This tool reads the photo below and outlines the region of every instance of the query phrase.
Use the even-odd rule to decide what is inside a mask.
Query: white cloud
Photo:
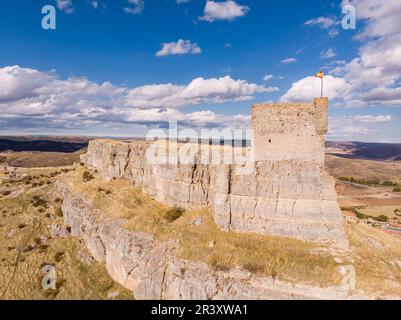
[[[249,11],[249,7],[237,4],[235,1],[229,0],[221,2],[211,1],[208,0],[204,9],[204,16],[200,17],[200,20],[204,20],[210,22],[218,20],[230,20],[230,21],[243,16]]]
[[[39,89],[45,86],[47,82],[52,80],[52,76],[48,74],[42,73],[36,70],[24,68],[21,68],[17,66],[11,66],[0,69],[0,79],[2,91],[1,89],[0,94],[0,103],[5,103],[9,101],[13,101],[26,98],[37,96],[40,94]]]
[[[279,91],[278,87],[268,87],[254,84],[250,84],[243,80],[235,80],[228,76],[221,78],[214,78],[210,79],[198,78],[195,79],[185,86],[181,86],[169,84],[153,85],[149,85],[140,87],[130,90],[127,96],[127,105],[134,107],[169,107],[176,108],[209,102],[216,103],[222,103],[228,101],[240,101],[253,99],[253,95],[259,93],[269,93]]]
[[[329,30],[328,31],[328,35],[333,38],[337,36],[340,32],[332,27],[334,27],[340,24],[340,20],[339,22],[335,17],[318,17],[313,19],[312,19],[305,22],[304,25],[309,26],[316,26],[320,28],[321,29],[331,29]]]
[[[15,66],[0,68],[0,82],[2,86],[0,93],[0,119],[3,128],[13,126],[42,129],[47,128],[76,128],[90,126],[94,123],[111,124],[115,122],[144,124],[165,122],[170,119],[197,126],[204,124],[211,126],[222,126],[235,123],[244,125],[250,117],[239,115],[235,117],[217,114],[207,110],[187,114],[177,109],[207,103],[222,103],[230,101],[240,101],[252,99],[255,94],[274,92],[279,88],[249,83],[243,80],[235,80],[228,76],[221,78],[213,78],[209,79],[197,78],[186,85],[162,84],[146,85],[134,88],[120,87],[107,82],[98,84],[85,78],[68,78],[64,80],[58,78],[54,72],[46,73],[37,70]]]
[[[281,60],[281,63],[286,64],[294,63],[298,61],[297,60],[296,58],[288,58]]]
[[[74,6],[72,2],[72,0],[57,0],[57,5],[58,9],[68,14],[71,14],[75,12],[75,10]]]
[[[329,31],[328,35],[333,38],[337,36],[339,33],[339,31],[337,29],[333,29]]]
[[[357,36],[360,38],[381,37],[391,35],[398,34],[401,29],[401,1],[375,0],[343,0],[342,6],[350,4],[355,6],[358,19],[367,19],[367,24],[364,30]]]
[[[401,105],[401,87],[396,88],[376,87],[378,88],[374,88],[368,92],[364,93],[360,95],[360,99],[364,101],[373,102],[377,102],[382,103],[389,102],[393,104]]]
[[[353,118],[356,122],[367,123],[383,123],[392,121],[392,117],[389,115],[376,115],[378,116],[372,115],[357,115],[353,116]]]
[[[329,125],[328,138],[331,139],[364,140],[369,140],[380,131],[380,126],[393,120],[393,118],[389,115],[356,115],[352,116],[329,117]],[[366,137],[370,136],[370,138]]]
[[[306,21],[304,24],[304,25],[309,26],[317,26],[323,29],[327,29],[331,27],[339,24],[340,22],[335,20],[334,18],[326,17],[319,17]]]
[[[268,81],[273,79],[275,77],[271,74],[267,74],[269,75],[265,75],[263,78],[263,81]]]
[[[106,4],[103,1],[99,0],[91,0],[91,4],[94,9],[104,9],[106,8]]]
[[[156,53],[156,56],[161,57],[169,55],[173,55],[194,54],[200,54],[201,52],[201,48],[199,47],[197,43],[193,43],[189,40],[187,40],[179,39],[177,42],[163,43],[163,47],[160,51]]]
[[[327,50],[321,52],[320,55],[321,59],[329,59],[337,56],[337,55],[333,49],[331,48]]]
[[[315,98],[320,96],[321,88],[321,79],[314,77],[307,77],[292,84],[292,86],[281,98],[282,101],[310,101]],[[332,99],[341,97],[349,92],[351,88],[351,85],[341,78],[337,78],[330,75],[325,76],[324,85],[324,95]]]
[[[190,2],[190,0],[176,0],[177,4],[182,4]]]
[[[355,6],[359,23],[364,20],[366,26],[353,38],[358,41],[363,40],[355,58],[347,62],[329,63],[328,66],[334,68],[328,71],[337,79],[335,83],[330,84],[330,78],[325,77],[326,86],[339,85],[339,95],[332,91],[332,96],[341,99],[337,104],[346,107],[362,107],[384,105],[401,106],[401,35],[399,31],[401,27],[401,1],[375,0],[343,0],[342,5],[350,4]],[[301,85],[308,86],[306,79],[294,83],[291,89],[282,97],[286,99],[293,99],[299,94],[302,98],[313,97],[309,94],[299,92]],[[329,29],[338,23],[335,19],[321,17],[307,21],[305,25],[315,25],[324,29]],[[321,52],[321,58],[330,58],[334,57],[335,52],[331,50]]]
[[[144,0],[128,0],[128,6],[124,7],[124,11],[127,13],[132,14],[139,14],[144,10],[145,4]]]
[[[253,99],[255,94],[274,92],[280,90],[275,87],[270,87],[233,79],[229,76],[209,79],[197,78],[185,85],[165,84],[157,84],[147,85],[131,88],[116,86],[108,82],[98,84],[85,78],[75,78],[59,79],[54,72],[46,73],[37,70],[15,66],[0,68],[0,82],[2,86],[0,93],[0,116],[1,130],[12,132],[24,130],[31,132],[52,132],[58,130],[77,130],[81,132],[89,132],[95,126],[100,126],[107,129],[113,128],[118,129],[120,125],[131,124],[130,128],[141,126],[164,126],[167,121],[178,121],[181,125],[194,128],[203,127],[248,127],[250,122],[250,116],[243,115],[229,116],[206,110],[187,113],[177,109],[207,103],[213,103],[217,104],[232,101],[240,101]]]
[[[401,1],[369,0],[352,0],[350,1],[343,1],[342,5],[350,4],[355,6],[358,14],[358,18],[366,20],[366,27],[354,38],[364,41],[359,50],[359,55],[344,66],[340,66],[333,70],[336,75],[344,78],[353,85],[354,89],[351,96],[347,98],[353,103],[355,99],[358,105],[386,104],[397,105],[401,105],[401,100],[399,94],[401,87],[397,87],[397,83],[401,78],[401,35],[398,33],[401,28]]]

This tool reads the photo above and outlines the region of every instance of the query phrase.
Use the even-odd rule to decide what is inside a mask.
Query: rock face
[[[64,183],[58,181],[58,189],[64,198],[62,208],[65,224],[70,227],[72,235],[83,238],[91,254],[97,260],[106,264],[106,268],[113,279],[134,292],[135,299],[198,299],[202,300],[215,299],[340,299],[351,298],[348,287],[336,287],[322,288],[305,285],[285,283],[271,278],[255,276],[239,268],[226,272],[216,271],[206,264],[184,260],[176,257],[175,252],[179,245],[178,241],[171,241],[160,242],[151,235],[130,231],[122,227],[126,221],[113,219],[104,215],[93,207],[81,194],[76,194]]]
[[[253,142],[255,161],[236,162],[231,164],[204,162],[205,147],[179,145],[175,163],[156,162],[148,156],[168,147],[171,154],[173,148],[162,143],[122,142],[107,140],[95,140],[90,142],[87,153],[81,157],[81,161],[95,169],[106,178],[123,178],[128,179],[161,202],[170,205],[186,208],[213,207],[216,224],[224,230],[243,231],[296,238],[307,241],[327,243],[339,248],[347,249],[348,245],[343,226],[343,218],[337,203],[334,181],[324,170],[324,137],[327,130],[327,115],[328,101],[324,97],[309,104],[280,104],[254,105],[253,110],[253,125],[254,133]],[[189,164],[182,160],[188,156],[188,150],[192,160]]]

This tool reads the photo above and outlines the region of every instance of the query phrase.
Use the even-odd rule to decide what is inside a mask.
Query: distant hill
[[[401,144],[377,143],[351,142],[343,142],[328,141],[326,144],[326,153],[329,154],[344,158],[355,159],[371,160],[384,161],[401,161]]]
[[[77,137],[41,136],[21,136],[17,137],[7,136],[0,137],[0,152],[8,151],[21,152],[50,152],[73,153],[86,148],[90,139],[94,139],[87,137]],[[384,161],[401,161],[401,144],[374,143],[354,142],[348,142],[328,141],[326,144],[326,153],[332,155],[343,158],[354,159]],[[119,140],[141,140],[137,138],[127,139],[129,138],[113,138]]]
[[[73,153],[87,147],[88,142],[73,142],[67,141],[45,140],[24,139],[20,137],[15,139],[11,139],[7,138],[8,139],[0,138],[0,152],[9,151],[19,152],[26,151],[48,152],[52,152]]]

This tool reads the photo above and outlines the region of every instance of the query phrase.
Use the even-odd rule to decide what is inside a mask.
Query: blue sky
[[[329,139],[388,142],[401,142],[401,64],[400,60],[401,42],[398,32],[401,27],[401,5],[398,1],[370,0],[329,1],[315,0],[302,1],[288,0],[238,0],[234,1],[178,0],[71,0],[47,1],[6,0],[1,3],[0,22],[0,134],[40,134],[142,136],[147,129],[164,125],[166,120],[178,120],[183,127],[232,127],[245,128],[249,126],[250,107],[253,103],[267,101],[307,101],[319,95],[319,79],[312,76],[322,68],[326,71],[326,92],[331,99]],[[341,25],[342,14],[341,7],[347,4],[355,5],[358,17],[356,30],[344,30]],[[41,28],[42,7],[48,3],[56,7],[57,30],[45,30]]]

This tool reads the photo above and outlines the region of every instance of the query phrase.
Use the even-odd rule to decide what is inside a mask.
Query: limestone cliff
[[[348,286],[322,288],[314,286],[284,282],[273,278],[257,276],[238,267],[227,271],[217,271],[205,263],[196,262],[177,258],[176,252],[180,245],[179,240],[159,241],[152,235],[128,230],[124,228],[125,220],[113,218],[97,209],[79,193],[74,192],[67,184],[59,181],[58,188],[63,198],[62,210],[65,224],[71,228],[71,233],[83,239],[93,257],[97,260],[105,263],[108,271],[112,278],[133,292],[136,299],[245,299],[335,299],[366,298],[362,296],[356,296]]]
[[[168,164],[149,161],[149,150],[164,148],[170,150],[172,146],[164,143],[122,142],[107,140],[96,140],[90,142],[87,154],[81,157],[82,162],[95,169],[106,178],[123,178],[128,179],[161,202],[169,205],[190,208],[209,206],[213,207],[216,224],[224,230],[244,231],[295,238],[307,241],[327,243],[343,249],[348,249],[348,242],[344,232],[342,215],[337,203],[334,181],[324,170],[324,139],[327,128],[327,99],[317,99],[311,104],[278,104],[256,105],[253,109],[254,148],[255,160],[231,164],[206,164],[202,161],[205,150],[210,146],[201,146],[193,155],[193,161],[187,165],[182,160],[183,154],[178,153],[176,163]],[[176,147],[191,150],[189,144]]]

